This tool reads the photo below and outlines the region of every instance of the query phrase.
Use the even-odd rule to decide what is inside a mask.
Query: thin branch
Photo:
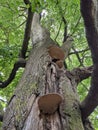
[[[64,24],[64,34],[63,43],[66,41],[67,37],[67,21],[64,16],[62,8],[59,4],[58,0],[57,0],[58,6],[62,20]],[[67,7],[67,4],[66,5]]]
[[[0,122],[3,122],[3,115],[0,115]]]
[[[25,31],[24,38],[21,51],[19,55],[19,60],[15,63],[13,68],[8,79],[5,81],[4,82],[0,81],[0,88],[4,88],[8,86],[12,81],[15,77],[16,73],[19,68],[19,67],[23,67],[24,68],[26,64],[26,61],[24,60],[26,56],[25,57],[28,46],[30,37],[31,27],[32,20],[33,16],[33,14],[31,10],[31,4],[29,0],[24,0],[24,2],[27,6],[28,3],[30,6],[28,10],[28,15],[26,25]]]
[[[26,57],[26,54],[28,47],[30,37],[31,27],[33,17],[33,13],[31,8],[31,4],[29,0],[24,0],[24,2],[27,6],[28,3],[30,7],[29,7],[28,11],[28,15],[26,25],[25,31],[24,38],[21,51],[19,55],[19,57],[24,58]]]
[[[97,27],[98,23],[97,24],[98,20],[98,6],[97,8],[98,4],[98,1],[96,0],[81,0],[81,12],[83,17],[86,30],[86,35],[88,43],[89,46],[91,51],[93,63],[94,65],[92,66],[94,66],[92,75],[91,80],[91,86],[88,94],[84,100],[81,104],[81,107],[80,105],[83,120],[85,120],[94,110],[98,104],[98,25]]]
[[[15,63],[13,68],[8,79],[5,81],[4,82],[0,81],[0,88],[4,88],[8,86],[12,81],[15,77],[17,71],[19,67],[23,67],[24,68],[26,64],[27,63],[23,60],[19,60],[21,61],[18,61]]]
[[[81,84],[83,87],[83,89],[84,87],[87,92],[89,91],[89,90],[86,85],[86,83],[85,85],[82,81]],[[91,76],[91,75],[90,74],[90,76]]]
[[[62,18],[65,28],[64,26],[64,36],[63,43],[66,41],[67,37],[67,22],[65,18],[64,17],[63,15]]]
[[[79,54],[73,46],[72,49],[74,50],[74,54],[75,53],[78,60],[80,64],[80,66],[83,66],[83,64],[79,55]]]
[[[28,3],[30,5],[31,4],[29,0],[24,0],[24,2],[27,6]]]
[[[76,29],[78,26],[81,19],[81,16],[80,16],[75,26],[74,27],[73,31],[71,35],[71,36],[75,33]]]
[[[26,23],[26,20],[22,22],[17,28],[19,28],[24,24]]]
[[[55,38],[55,42],[60,32],[61,26],[62,26],[62,22],[61,21],[57,34]]]
[[[0,99],[1,102],[7,103],[7,101],[3,99]]]
[[[78,51],[77,50],[73,52],[70,52],[69,55],[72,55],[78,53],[83,53],[90,50],[91,49],[87,48],[86,49]]]

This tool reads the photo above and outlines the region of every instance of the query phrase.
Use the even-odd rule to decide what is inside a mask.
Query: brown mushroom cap
[[[64,51],[59,47],[54,45],[49,47],[48,48],[48,52],[49,54],[53,59],[64,60],[65,56]]]
[[[45,95],[40,97],[38,101],[38,105],[40,110],[43,114],[53,114],[57,109],[59,105],[62,101],[62,98],[60,94],[54,93],[49,93],[51,94],[47,94]]]
[[[64,64],[62,60],[58,60],[57,62],[56,60],[56,64],[57,64],[59,68],[62,68]]]

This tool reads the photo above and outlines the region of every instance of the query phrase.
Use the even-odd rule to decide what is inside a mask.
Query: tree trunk
[[[42,28],[38,25],[37,25],[34,31],[33,36],[37,31],[37,34],[33,42],[38,42],[38,41],[41,37],[41,40],[39,41],[39,46],[35,45],[29,57],[25,70],[21,79],[18,84],[14,94],[9,103],[5,113],[4,115],[3,126],[3,130],[78,130],[93,130],[92,126],[91,128],[89,122],[83,123],[85,124],[82,123],[81,114],[79,106],[79,99],[76,88],[77,86],[76,77],[75,77],[66,71],[64,67],[58,66],[57,61],[59,59],[52,59],[51,55],[49,54],[49,50],[54,43],[51,39],[50,37],[46,37],[46,33],[44,31],[46,30],[41,30]],[[40,36],[41,32],[42,33],[44,34]],[[36,37],[39,35],[39,38]],[[39,26],[39,31],[38,29]]]
[[[3,129],[4,130],[55,130],[84,130],[83,123],[82,125],[81,115],[79,107],[79,100],[78,95],[76,89],[76,83],[73,76],[69,78],[66,74],[66,70],[64,68],[60,70],[58,70],[56,64],[55,64],[51,62],[51,58],[48,53],[47,50],[48,50],[46,46],[45,45],[37,48],[35,47],[32,51],[26,66],[25,71],[20,81],[12,98],[7,108],[4,116]],[[58,107],[52,112],[51,107],[48,112],[42,112],[39,108],[38,104],[38,100],[44,95],[49,93],[54,94],[58,94],[62,96],[62,100]],[[50,101],[54,100],[55,103],[55,98],[54,96],[52,100]]]

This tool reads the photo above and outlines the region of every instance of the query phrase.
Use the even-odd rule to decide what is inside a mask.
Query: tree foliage
[[[85,36],[85,31],[82,17],[80,11],[80,0],[75,0],[71,1],[63,0],[62,1],[58,0],[50,1],[52,0],[31,0],[31,8],[32,12],[36,12],[41,13],[42,18],[41,19],[41,24],[49,30],[52,38],[56,41],[57,44],[62,45],[64,37],[64,31],[66,31],[66,36],[70,36],[74,39],[73,43],[72,48],[67,59],[66,58],[67,70],[71,70],[78,67],[87,67],[91,65],[92,65],[91,53],[90,52]],[[8,78],[15,63],[19,57],[20,52],[23,42],[25,29],[26,25],[26,21],[28,16],[28,9],[30,6],[29,4],[24,2],[25,1],[13,0],[0,0],[0,52],[0,81],[6,81]],[[12,82],[6,87],[8,88],[0,89],[0,98],[1,96],[0,103],[0,109],[1,113],[3,113],[6,105],[9,101],[19,80],[21,77],[23,70],[21,67],[17,72],[16,76]],[[90,84],[90,78],[89,78],[79,84],[78,90],[79,94],[81,100],[83,100],[86,94],[88,93]],[[93,123],[95,126],[96,130],[97,130],[98,126],[97,122],[98,118],[98,114],[97,109],[95,111],[90,118],[91,118]],[[29,53],[31,49],[31,41],[29,41],[29,44],[28,49],[26,53],[26,60],[28,57]]]

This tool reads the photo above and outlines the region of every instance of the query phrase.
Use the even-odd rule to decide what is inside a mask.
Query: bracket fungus
[[[41,113],[46,114],[52,114],[57,110],[59,106],[62,101],[63,100],[61,95],[56,93],[49,93],[51,94],[47,94],[40,97],[38,101],[38,105]]]
[[[48,52],[52,59],[63,60],[64,60],[65,56],[64,52],[60,47],[53,45],[48,47]]]
[[[62,63],[64,63],[65,55],[64,51],[62,50],[63,49],[57,46],[53,45],[48,47],[48,52],[50,56],[51,57],[53,62],[56,63],[59,68],[62,68],[64,64]]]

